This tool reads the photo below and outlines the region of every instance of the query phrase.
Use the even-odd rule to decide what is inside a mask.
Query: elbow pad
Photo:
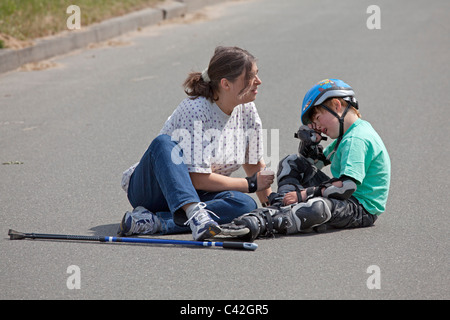
[[[352,194],[356,191],[357,187],[356,183],[349,177],[344,176],[338,179],[332,179],[322,184],[321,187],[327,188],[323,192],[323,196],[328,198],[332,198],[340,200],[345,200],[351,197]],[[331,183],[335,181],[342,181],[342,187],[336,187]]]

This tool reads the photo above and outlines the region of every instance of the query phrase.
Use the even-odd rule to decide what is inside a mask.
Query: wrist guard
[[[247,180],[248,184],[248,191],[249,193],[253,193],[257,191],[257,173],[256,173],[250,177],[246,177],[245,179]]]
[[[301,192],[297,191],[298,202],[306,202],[310,199],[315,197],[319,197],[322,196],[322,192],[321,191],[322,187],[320,186],[316,186],[314,187],[309,187],[305,189],[306,193],[306,199],[303,201],[302,199]]]

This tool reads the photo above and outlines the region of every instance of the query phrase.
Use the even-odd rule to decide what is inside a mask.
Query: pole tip
[[[10,236],[10,240],[24,239],[25,238],[25,234],[14,230],[13,229],[9,229],[8,234]]]
[[[255,250],[259,247],[258,246],[256,243],[252,243],[247,242],[243,243],[244,248],[250,250],[254,251]]]

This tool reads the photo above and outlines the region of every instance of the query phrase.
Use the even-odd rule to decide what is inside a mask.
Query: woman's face
[[[235,95],[237,101],[236,105],[251,102],[255,100],[256,98],[258,86],[262,83],[258,75],[258,68],[255,62],[249,75],[249,80],[245,80],[245,70],[231,85],[231,89],[230,93]]]

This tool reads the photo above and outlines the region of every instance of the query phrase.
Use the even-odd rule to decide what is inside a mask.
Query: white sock
[[[188,219],[193,215],[194,211],[194,210],[198,205],[200,203],[192,203],[187,207],[186,211],[186,215]]]

